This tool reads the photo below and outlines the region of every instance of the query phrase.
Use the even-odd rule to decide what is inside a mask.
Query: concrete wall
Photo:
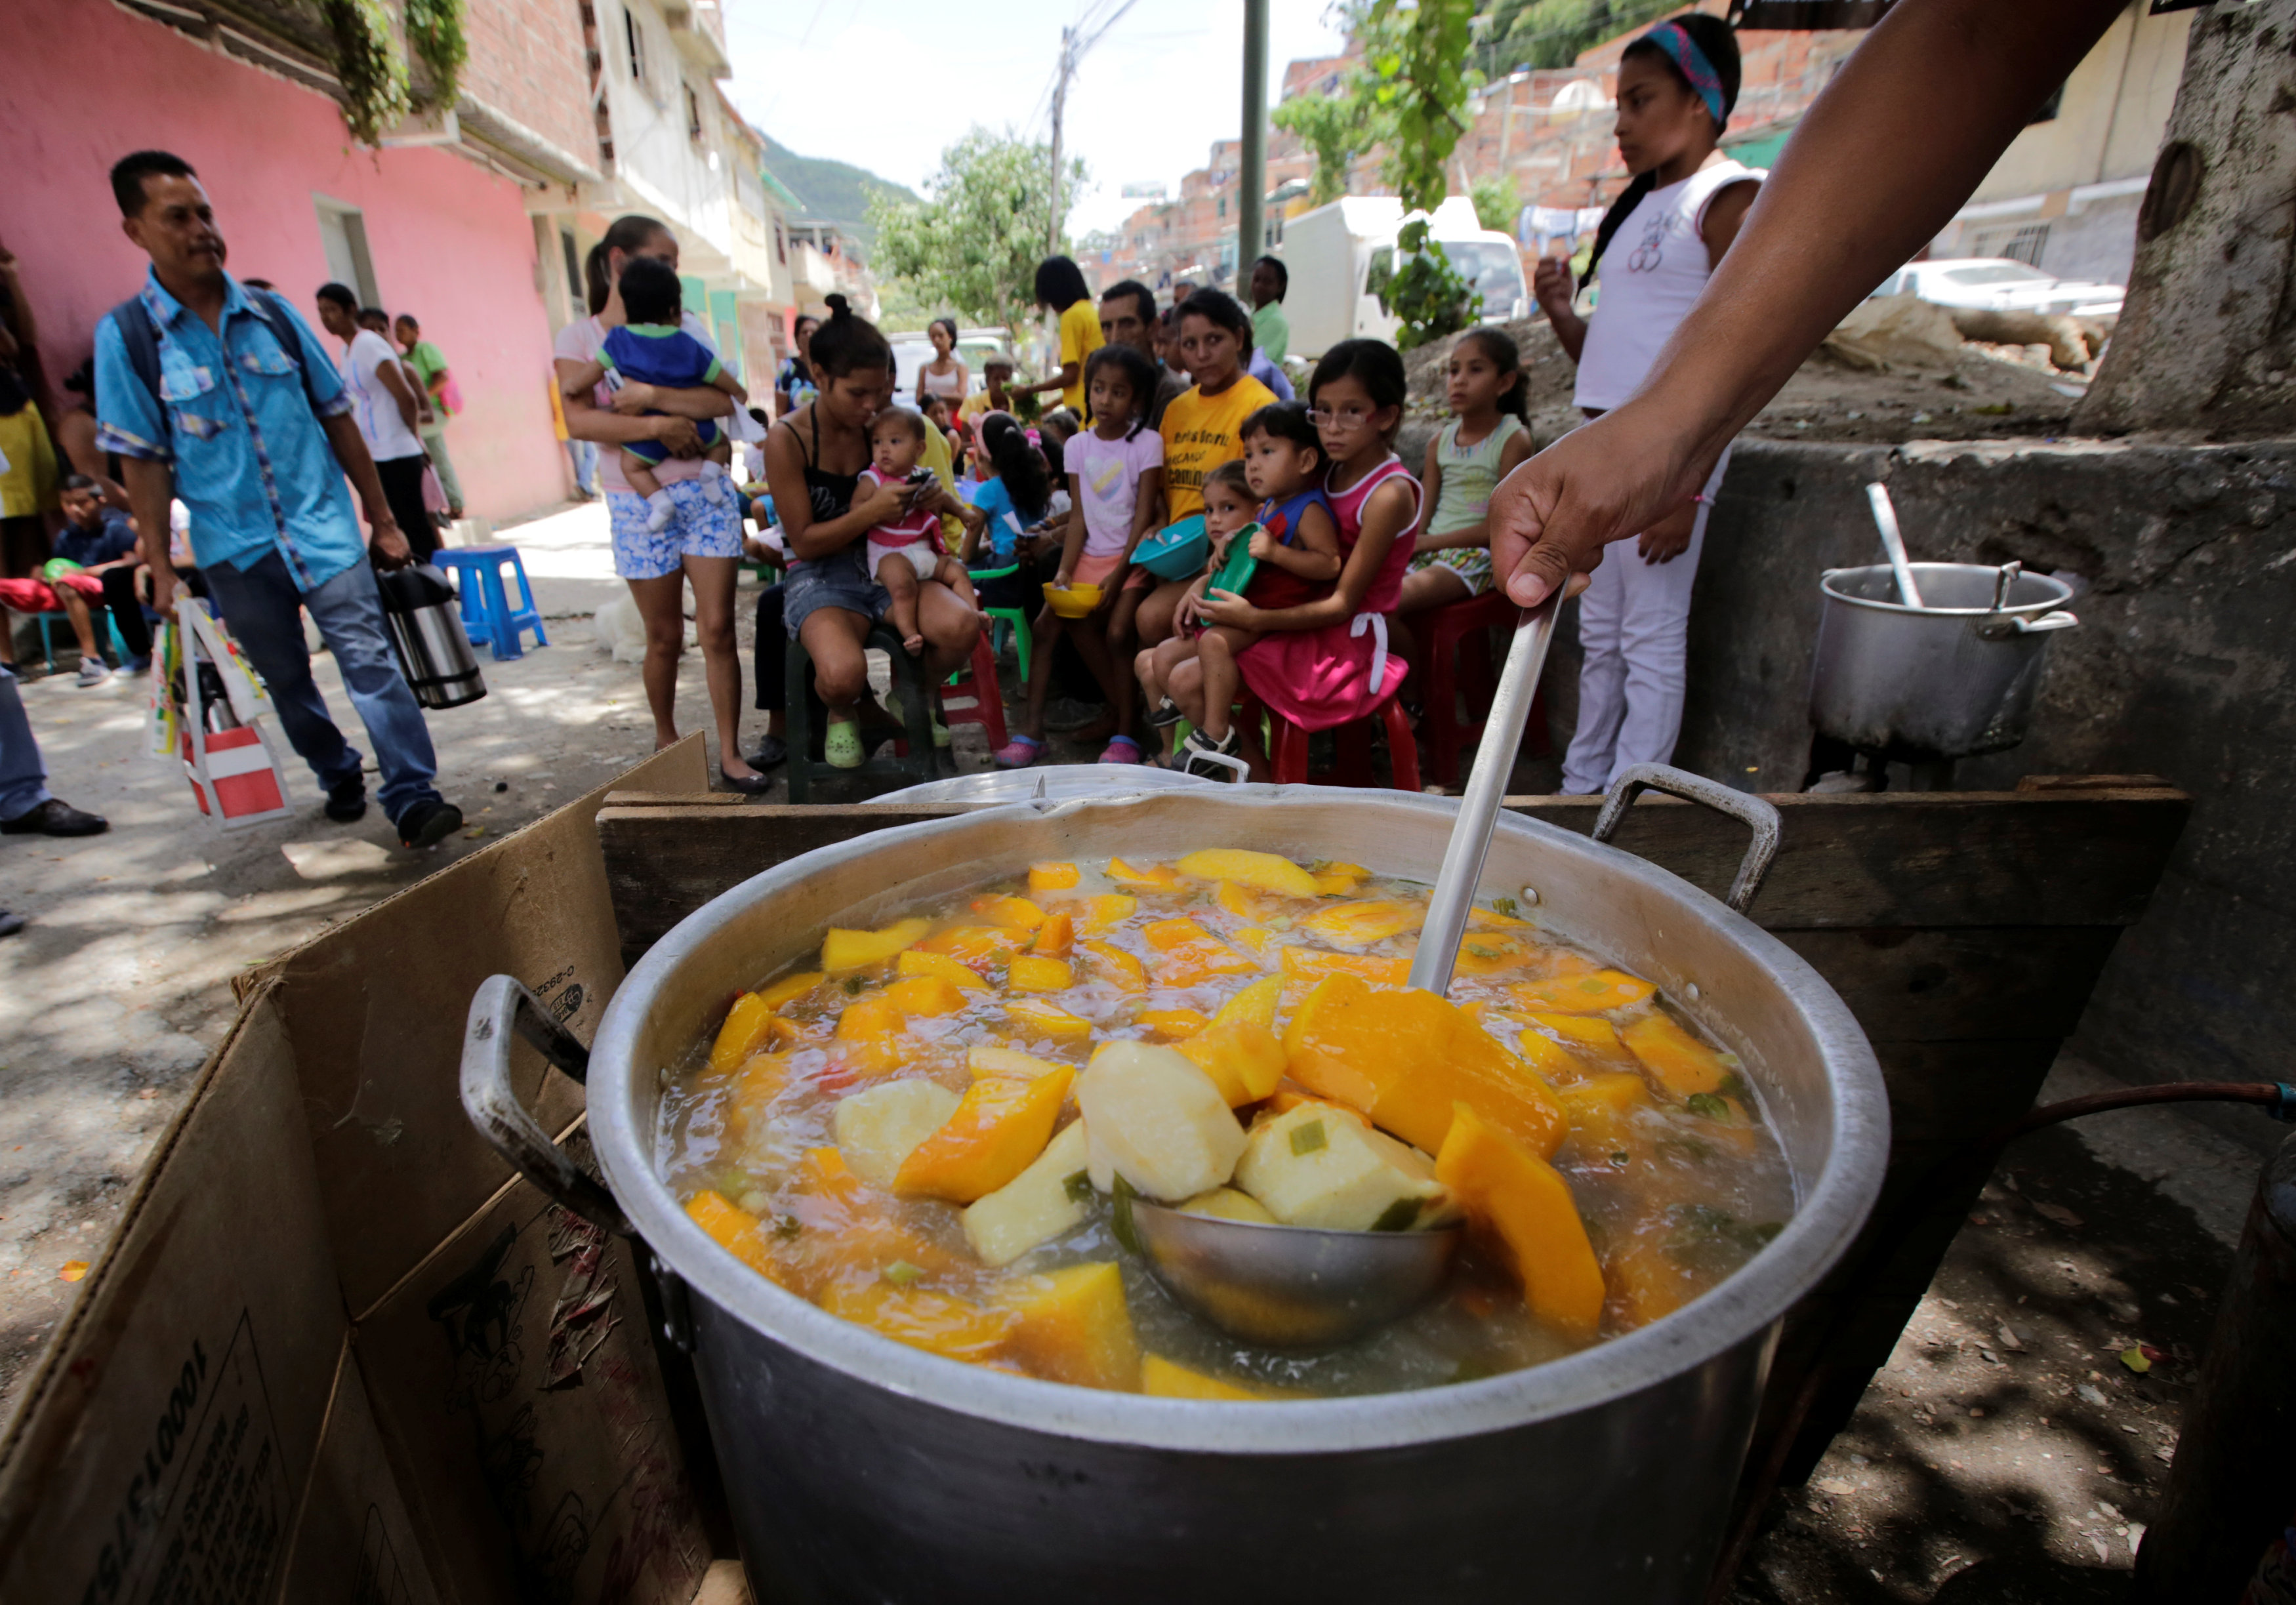
[[[564,457],[554,438],[545,389],[550,333],[537,291],[534,236],[517,185],[441,150],[354,150],[333,102],[98,0],[12,8],[8,57],[39,70],[13,71],[0,103],[0,223],[36,308],[47,373],[58,380],[89,355],[95,322],[142,282],[148,261],[121,233],[106,175],[119,155],[152,145],[176,151],[198,169],[216,207],[234,274],[269,279],[312,320],[311,292],[329,277],[315,198],[321,195],[362,210],[378,283],[389,309],[413,311],[449,358],[467,409],[448,426],[447,438],[472,513],[504,518],[560,501],[566,488]]]
[[[2194,796],[2194,815],[2148,914],[2120,940],[2074,1044],[2083,1056],[2128,1079],[2293,1079],[2288,1044],[2296,1039],[2296,807],[2291,807],[2291,764],[2296,757],[2296,442],[2184,448],[2092,441],[1866,447],[1742,440],[1717,504],[1693,603],[1690,699],[1677,763],[1749,790],[1797,790],[1808,756],[1808,675],[1819,618],[1819,571],[1881,561],[1861,487],[1874,478],[1889,483],[1916,560],[2005,562],[2084,576],[2090,587],[2072,603],[2082,627],[2055,635],[2028,741],[2017,749],[1961,765],[1963,789],[2008,789],[2021,774],[2159,774]],[[1568,724],[1572,703],[1568,652],[1558,660],[1557,724]],[[2226,1113],[2224,1128],[2253,1142],[2267,1135],[2253,1117]]]

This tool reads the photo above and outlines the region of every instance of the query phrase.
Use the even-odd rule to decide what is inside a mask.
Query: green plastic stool
[[[917,659],[909,657],[889,625],[873,625],[864,647],[886,651],[893,665],[893,692],[900,698],[908,754],[868,757],[857,767],[843,770],[828,765],[818,755],[824,731],[814,730],[813,664],[800,641],[791,640],[786,660],[788,779],[791,803],[807,804],[815,779],[840,780],[856,777],[890,780],[894,789],[938,778],[939,767],[931,726],[935,699],[922,679]]]
[[[1021,681],[1025,687],[1030,677],[1030,634],[1032,626],[1029,615],[1025,609],[992,607],[983,610],[991,621],[993,651],[996,645],[993,632],[999,627],[1011,626],[1016,642],[1016,657]],[[970,571],[970,577],[977,587],[980,582],[1011,576],[1018,571],[1019,564],[1015,562],[1002,568],[988,570]]]

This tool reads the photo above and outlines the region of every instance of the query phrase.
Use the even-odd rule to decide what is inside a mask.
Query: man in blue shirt
[[[118,308],[98,326],[95,352],[99,445],[119,454],[152,572],[153,607],[171,614],[176,580],[165,538],[171,495],[191,510],[193,552],[213,602],[277,703],[283,729],[327,791],[327,817],[348,823],[365,811],[361,756],[335,726],[312,676],[298,609],[308,610],[327,643],[377,752],[382,804],[407,848],[430,847],[461,826],[462,814],[435,790],[436,758],[422,711],[399,672],[384,628],[379,594],[343,481],[348,473],[366,510],[376,561],[393,568],[409,561],[408,542],[394,520],[333,362],[293,309],[266,291],[249,291],[225,271],[226,249],[206,193],[188,163],[164,151],[139,151],[120,160],[111,175],[125,231],[152,262],[137,301],[157,340],[157,387],[140,373]]]

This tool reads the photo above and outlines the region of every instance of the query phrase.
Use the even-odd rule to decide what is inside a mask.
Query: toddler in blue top
[[[683,289],[675,269],[649,258],[633,258],[625,267],[619,285],[627,323],[607,332],[600,361],[567,387],[577,391],[602,381],[617,390],[629,381],[677,389],[713,387],[739,397],[742,388],[706,346],[679,327]],[[668,448],[657,439],[624,443],[620,448],[623,476],[648,504],[648,529],[664,529],[676,515],[676,508],[655,470],[669,459]],[[704,495],[714,504],[725,501],[726,468],[731,459],[731,436],[716,420],[693,421],[706,451],[698,470]]]

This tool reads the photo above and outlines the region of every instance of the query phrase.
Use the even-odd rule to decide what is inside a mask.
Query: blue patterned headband
[[[1711,62],[1686,29],[1677,22],[1667,21],[1650,30],[1640,42],[1653,44],[1666,52],[1712,115],[1718,131],[1727,125],[1721,82]]]

